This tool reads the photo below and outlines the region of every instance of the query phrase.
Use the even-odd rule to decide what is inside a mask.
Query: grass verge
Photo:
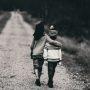
[[[0,12],[0,34],[1,34],[3,29],[5,26],[11,15],[10,12]]]

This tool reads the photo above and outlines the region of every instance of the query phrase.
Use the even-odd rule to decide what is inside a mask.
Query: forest
[[[61,34],[62,35],[66,35],[66,36],[79,38],[81,37],[82,39],[87,38],[85,39],[90,39],[90,29],[89,31],[90,27],[90,10],[89,12],[90,6],[90,0],[0,0],[0,9],[3,10],[9,10],[9,11],[17,9],[28,11],[29,13],[36,17],[44,18],[45,21],[51,23],[51,24],[55,24],[58,31],[59,30]]]
[[[90,35],[89,37],[90,31],[90,10],[89,12],[90,6],[90,1],[88,0],[0,0],[0,9],[3,10],[14,10],[19,8],[19,9],[27,11],[33,15],[34,16],[44,18],[46,21],[56,25],[57,29],[60,30],[60,31],[62,35],[66,35],[72,37],[72,36],[85,38],[90,39]]]

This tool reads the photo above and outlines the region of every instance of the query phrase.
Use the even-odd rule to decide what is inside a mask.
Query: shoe
[[[48,87],[51,88],[53,88],[53,81],[49,81],[48,83]]]
[[[41,86],[40,80],[38,79],[36,79],[35,83],[37,86]]]

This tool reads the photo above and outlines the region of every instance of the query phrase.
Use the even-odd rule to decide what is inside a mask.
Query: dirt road
[[[43,74],[41,78],[41,80],[42,86],[40,87],[34,85],[35,80],[35,76],[32,73],[33,68],[32,65],[32,60],[30,58],[30,46],[32,39],[33,30],[31,26],[24,22],[22,16],[20,14],[13,12],[12,11],[12,15],[10,19],[7,23],[3,31],[0,35],[0,90],[83,90],[84,86],[83,83],[80,82],[72,79],[72,75],[68,74],[66,68],[62,65],[57,67],[56,72],[54,79],[54,87],[53,89],[49,89],[46,84],[47,84],[48,77],[47,76],[47,68],[45,63],[43,70]]]

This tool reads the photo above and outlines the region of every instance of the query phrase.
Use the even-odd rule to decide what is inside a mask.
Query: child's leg
[[[42,67],[44,62],[44,59],[40,59],[38,60],[37,60],[36,64],[37,62],[37,64],[35,68],[35,72],[36,78],[35,84],[39,86],[41,85],[40,80],[41,75],[42,71]]]
[[[33,60],[33,64],[34,68],[33,67],[35,74],[36,78],[38,78],[38,60]]]
[[[48,85],[49,87],[53,87],[53,78],[55,73],[55,69],[57,65],[57,62],[48,62],[48,76],[49,80],[48,81]]]
[[[33,74],[35,74],[35,60],[33,60]]]
[[[39,79],[40,79],[42,72],[42,68],[44,63],[44,59],[40,59],[39,61],[38,59],[38,75]]]

